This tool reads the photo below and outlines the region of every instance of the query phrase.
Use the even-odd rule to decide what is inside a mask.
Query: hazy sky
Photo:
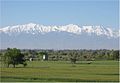
[[[1,13],[0,17],[1,19],[1,23],[0,27],[4,27],[10,25],[23,24],[31,22],[46,25],[61,25],[70,24],[87,25],[99,25],[108,26],[114,28],[118,28],[118,9],[119,5],[118,4],[118,0],[65,0],[67,1],[61,0],[56,1],[54,0],[16,0],[0,0],[1,2]]]

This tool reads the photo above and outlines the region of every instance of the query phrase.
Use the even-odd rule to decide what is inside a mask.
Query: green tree
[[[71,52],[70,54],[69,52],[69,56],[71,63],[75,64],[77,60],[78,56],[79,55],[75,52]]]
[[[23,64],[25,67],[27,65],[25,61],[24,56],[19,49],[13,48],[14,49],[8,48],[4,55],[4,60],[3,60],[6,65],[7,63],[7,66],[8,68],[11,63],[15,69],[15,66],[19,64]]]
[[[1,52],[0,55],[0,61],[2,61],[3,54]]]
[[[113,53],[113,59],[115,60],[119,60],[119,50],[115,50]]]

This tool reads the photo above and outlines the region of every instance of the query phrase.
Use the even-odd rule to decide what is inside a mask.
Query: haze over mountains
[[[21,25],[9,26],[2,28],[0,28],[1,44],[2,46],[0,47],[4,48],[11,47],[24,48],[28,48],[50,49],[118,49],[119,41],[120,33],[119,35],[120,30],[115,30],[117,31],[110,29],[112,28],[100,26],[81,26],[73,24],[71,24],[60,26],[46,26],[38,24],[33,23],[29,23],[27,24]]]

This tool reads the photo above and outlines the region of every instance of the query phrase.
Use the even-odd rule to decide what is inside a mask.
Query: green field
[[[28,66],[25,68],[22,67],[22,65],[18,65],[17,68],[1,68],[1,80],[2,82],[15,81],[24,82],[28,81],[35,82],[110,82],[118,82],[119,80],[119,62],[117,61],[94,61],[90,64],[86,64],[88,63],[84,61],[77,62],[76,64],[72,64],[68,61],[34,61],[32,62],[28,62]]]

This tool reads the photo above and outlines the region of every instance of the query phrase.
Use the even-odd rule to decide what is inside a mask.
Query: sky
[[[46,25],[60,25],[73,24],[77,24],[81,26],[84,25],[100,25],[110,27],[115,29],[119,27],[118,23],[119,17],[119,12],[118,14],[119,7],[118,0],[57,0],[59,1],[51,0],[13,0],[0,0],[1,2],[0,6],[1,14],[0,16],[1,20],[0,24],[0,28],[11,25],[23,24],[30,23],[36,23]]]

